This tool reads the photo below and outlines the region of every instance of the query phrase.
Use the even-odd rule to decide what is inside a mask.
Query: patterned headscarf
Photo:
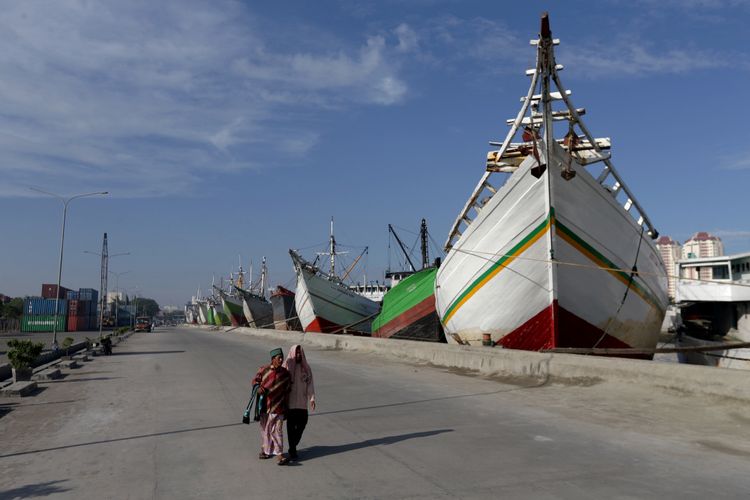
[[[299,350],[301,357],[301,361],[299,364],[303,372],[303,379],[307,382],[312,382],[312,371],[306,359],[306,357],[301,345],[295,343],[291,348],[282,366],[288,370],[292,374],[293,374],[297,364],[296,357],[297,350]]]

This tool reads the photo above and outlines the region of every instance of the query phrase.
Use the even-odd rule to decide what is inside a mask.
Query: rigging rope
[[[500,254],[491,252],[471,251],[454,248],[453,251],[492,261],[494,260],[484,256],[489,255],[496,258],[507,257],[513,257],[513,260],[524,260],[531,261],[576,267],[595,269],[606,271],[624,272],[631,273],[636,276],[652,276],[666,278],[674,278],[679,280],[720,284],[730,284],[733,286],[750,287],[750,283],[742,283],[734,281],[708,279],[692,278],[682,277],[667,273],[658,273],[642,271],[636,271],[615,267],[602,266],[563,261],[556,259],[547,259],[517,256],[510,254]]]
[[[629,277],[627,286],[622,299],[614,315],[611,316],[601,336],[593,346],[595,349],[603,339],[607,336],[609,328],[619,315],[626,300],[633,281],[634,275],[637,271],[637,263],[643,239],[644,227],[641,225],[641,233],[639,239],[637,250],[632,268]]]

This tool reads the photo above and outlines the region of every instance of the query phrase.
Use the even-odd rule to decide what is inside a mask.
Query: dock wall
[[[544,353],[496,348],[439,344],[412,341],[314,333],[307,333],[247,328],[223,328],[223,331],[261,338],[271,339],[288,344],[299,344],[328,349],[339,349],[369,353],[397,358],[412,362],[426,363],[443,368],[474,371],[486,376],[517,377],[531,377],[555,383],[588,383],[598,380],[620,383],[636,384],[700,395],[726,397],[750,401],[750,375],[747,371],[671,363],[553,353]]]

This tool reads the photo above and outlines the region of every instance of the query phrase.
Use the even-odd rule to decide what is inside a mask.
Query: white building
[[[678,262],[679,277],[676,288],[676,301],[683,304],[683,319],[692,316],[710,320],[713,325],[713,331],[718,334],[725,335],[734,329],[736,336],[745,341],[750,341],[750,252],[736,255],[686,259]],[[693,276],[708,274],[712,275],[712,281],[696,281]]]
[[[682,248],[679,242],[673,240],[668,236],[662,236],[657,240],[656,244],[666,268],[668,279],[668,296],[673,301],[675,297],[677,274],[677,269],[676,264],[682,257]]]
[[[724,251],[723,244],[719,238],[706,232],[697,232],[683,244],[682,251],[682,260],[691,259],[709,258],[724,255]],[[684,269],[687,273],[684,277],[681,273],[680,277],[705,280],[710,280],[714,278],[711,267],[703,266],[694,266]]]

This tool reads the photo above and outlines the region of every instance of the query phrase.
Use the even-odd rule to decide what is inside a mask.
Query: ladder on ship
[[[608,138],[594,138],[580,117],[586,113],[584,108],[575,108],[571,100],[571,91],[564,88],[559,76],[564,66],[555,63],[553,46],[559,45],[560,41],[551,37],[548,14],[542,16],[540,37],[529,44],[537,47],[535,68],[526,71],[526,75],[531,77],[531,83],[526,96],[521,97],[522,106],[516,118],[507,120],[510,129],[503,143],[491,141],[490,145],[500,149],[488,153],[485,172],[452,226],[444,246],[446,253],[450,250],[487,203],[501,188],[489,181],[495,173],[514,173],[526,157],[533,155],[540,161],[537,149],[539,133],[543,128],[547,138],[546,143],[557,142],[579,165],[586,166],[602,162],[603,167],[596,177],[596,181],[607,191],[653,240],[659,236],[647,215],[613,165],[610,152],[611,143]],[[552,122],[567,121],[569,131],[563,139],[553,139]],[[569,181],[576,175],[569,165],[563,167],[561,174]],[[519,130],[523,130],[522,142],[515,143],[511,142]],[[564,110],[552,111],[552,102],[562,102]],[[532,174],[540,173],[545,166],[538,160],[538,167],[532,168]],[[552,84],[557,88],[551,91]],[[576,126],[581,133],[575,131]]]

